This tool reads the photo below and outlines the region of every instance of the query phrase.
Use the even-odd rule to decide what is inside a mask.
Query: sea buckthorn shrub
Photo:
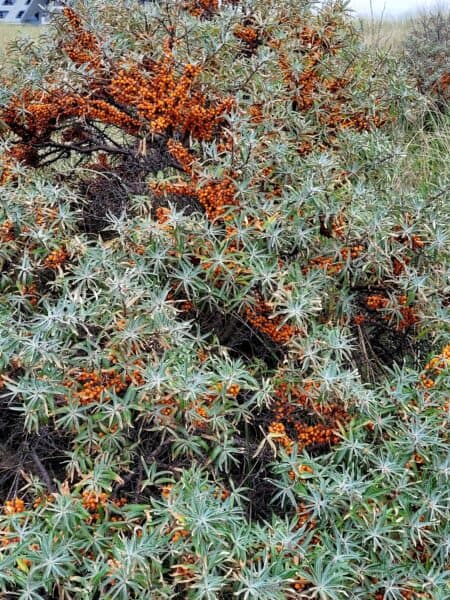
[[[423,132],[434,152],[420,161],[416,130],[423,116],[421,100],[395,61],[367,53],[342,5],[270,0],[129,3],[89,0],[62,11],[39,42],[11,56],[2,72],[0,117],[8,131],[1,140],[0,263],[0,440],[0,593],[21,598],[198,598],[443,599],[448,597],[448,378],[449,374],[448,303],[448,125],[437,132]]]
[[[405,58],[410,72],[416,80],[419,90],[429,98],[433,106],[442,112],[447,112],[450,100],[450,13],[443,5],[434,7],[413,19],[411,29],[404,43]]]

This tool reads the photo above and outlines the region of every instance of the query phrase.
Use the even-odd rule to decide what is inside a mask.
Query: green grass
[[[28,37],[35,38],[39,36],[42,32],[42,27],[33,25],[16,25],[0,24],[0,51],[5,49],[10,43],[22,37]]]

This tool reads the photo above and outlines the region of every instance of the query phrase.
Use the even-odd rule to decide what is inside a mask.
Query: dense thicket
[[[436,7],[418,16],[412,21],[412,25],[404,44],[406,63],[410,72],[414,78],[420,91],[430,99],[433,107],[443,112],[447,111],[450,98],[450,12],[442,6],[436,5]]]
[[[365,51],[341,2],[318,7],[308,0],[114,2],[90,0],[63,11],[43,38],[12,56],[2,74],[0,118],[3,122],[0,222],[1,299],[0,310],[1,439],[0,494],[5,502],[0,520],[0,592],[24,599],[234,598],[413,599],[443,600],[448,597],[449,520],[448,501],[448,376],[450,360],[448,333],[448,122],[438,120],[433,131],[420,131],[425,102],[396,62]]]

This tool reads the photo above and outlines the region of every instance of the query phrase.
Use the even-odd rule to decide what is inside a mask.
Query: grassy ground
[[[42,33],[42,28],[38,26],[30,25],[14,25],[0,24],[0,51],[6,48],[8,44],[21,37],[25,37],[26,36],[34,38]]]
[[[413,19],[401,19],[386,21],[374,18],[375,19],[357,19],[366,42],[369,46],[381,48],[390,48],[395,49],[399,48],[402,43],[405,39],[413,23]]]

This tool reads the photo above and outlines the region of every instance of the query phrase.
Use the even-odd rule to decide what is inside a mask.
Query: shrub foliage
[[[433,104],[443,113],[447,110],[450,97],[450,12],[439,6],[414,19],[411,30],[405,42],[405,52],[409,70],[415,79],[421,92],[429,97]]]
[[[0,591],[25,600],[45,598],[199,598],[442,599],[448,597],[448,406],[448,226],[445,202],[448,167],[445,148],[435,143],[432,174],[422,179],[403,170],[412,122],[419,123],[420,100],[395,63],[366,54],[342,3],[325,4],[319,11],[311,0],[113,2],[92,0],[65,9],[38,43],[19,47],[3,72],[1,119],[3,123],[0,223],[1,302],[0,307],[1,440]]]

